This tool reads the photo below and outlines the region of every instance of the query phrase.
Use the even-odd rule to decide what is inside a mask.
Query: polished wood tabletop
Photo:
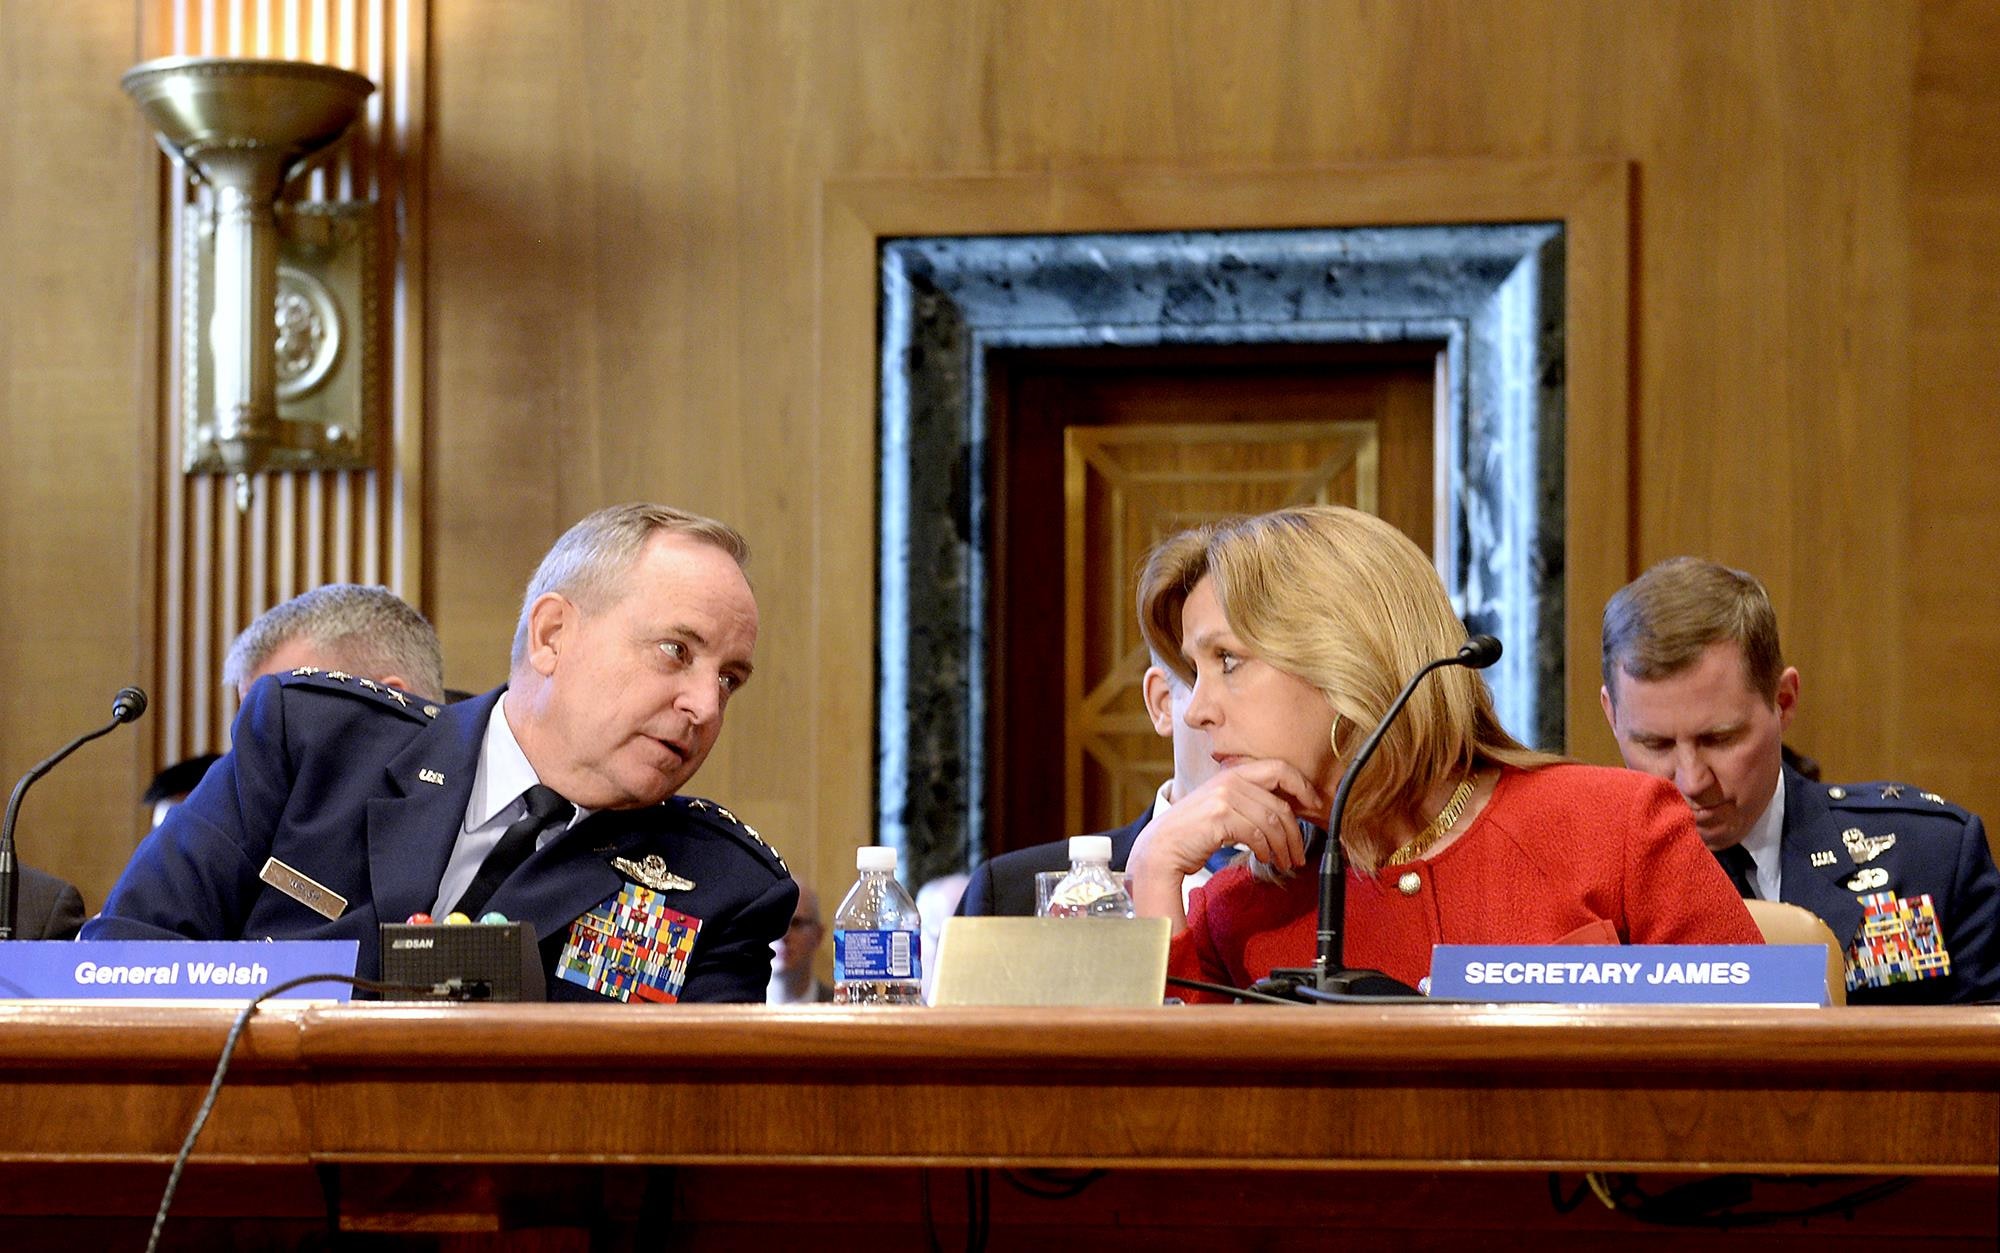
[[[1326,1008],[1182,1007],[1136,1010],[328,1005],[263,1007],[246,1031],[195,1160],[244,1166],[349,1163],[611,1163],[1435,1170],[1603,1168],[1995,1176],[2000,1164],[2000,1009],[1775,1009],[1407,1005]],[[0,1006],[0,1163],[168,1161],[200,1101],[234,1012],[230,1007],[21,1002]]]

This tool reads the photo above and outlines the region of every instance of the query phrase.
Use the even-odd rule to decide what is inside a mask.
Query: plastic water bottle
[[[898,855],[892,847],[868,846],[857,849],[858,881],[843,899],[833,918],[834,956],[834,1004],[922,1004],[922,968],[920,915],[917,906],[895,877]]]
[[[1108,836],[1073,836],[1069,842],[1071,869],[1050,893],[1049,917],[1131,918],[1135,916],[1134,905],[1121,877],[1110,872],[1111,844]]]

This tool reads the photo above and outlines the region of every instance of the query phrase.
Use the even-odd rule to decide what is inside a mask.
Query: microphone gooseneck
[[[114,698],[112,721],[100,728],[83,734],[24,774],[13,789],[0,825],[0,942],[15,939],[18,914],[18,869],[15,852],[15,828],[19,809],[29,787],[82,745],[142,716],[148,705],[146,694],[140,688],[128,686],[120,689]]]
[[[1502,654],[1502,643],[1490,634],[1473,635],[1456,655],[1432,660],[1410,678],[1343,772],[1332,802],[1322,859],[1315,964],[1310,970],[1288,969],[1272,972],[1271,981],[1290,985],[1294,992],[1314,1000],[1329,1000],[1356,995],[1416,996],[1416,991],[1380,972],[1345,969],[1342,937],[1345,903],[1345,860],[1341,840],[1344,812],[1354,783],[1424,677],[1441,668],[1460,666],[1476,670],[1490,667]]]

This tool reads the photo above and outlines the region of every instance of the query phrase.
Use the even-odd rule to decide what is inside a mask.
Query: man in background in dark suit
[[[1799,703],[1800,678],[1782,659],[1775,613],[1762,586],[1749,574],[1685,556],[1660,563],[1614,595],[1603,613],[1601,701],[1627,766],[1672,781],[1693,810],[1698,831],[1745,897],[1796,903],[1822,918],[1845,949],[1850,1004],[1984,1002],[2000,998],[2000,880],[1980,818],[1934,794],[1899,782],[1821,786],[1782,761],[1782,741]]]
[[[593,513],[558,540],[529,583],[516,632],[508,686],[446,707],[372,679],[306,667],[255,683],[236,724],[233,750],[142,845],[84,938],[355,939],[364,977],[378,970],[378,923],[459,912],[476,919],[489,911],[530,926],[540,942],[552,1000],[762,1001],[775,939],[785,931],[798,891],[780,857],[722,806],[679,795],[719,738],[726,706],[750,675],[758,608],[742,569],[748,546],[725,524],[657,505],[627,505]]]
[[[1187,684],[1156,657],[1142,678],[1145,704],[1156,733],[1173,741],[1174,774],[1159,789],[1151,804],[1128,824],[1107,832],[1112,844],[1111,870],[1122,871],[1136,838],[1149,822],[1217,771],[1208,734],[1189,726],[1183,717],[1191,691]],[[958,915],[1032,915],[1035,911],[1035,874],[1066,869],[1070,864],[1067,839],[1017,849],[990,859],[973,871],[957,910]],[[1213,870],[1212,866],[1187,879],[1183,895],[1205,880]]]
[[[16,938],[22,940],[69,940],[75,938],[84,920],[84,908],[79,890],[64,880],[25,865],[17,865],[17,891]]]
[[[141,804],[150,808],[150,827],[158,827],[168,813],[187,798],[221,755],[213,753],[205,753],[169,765],[158,772],[141,796]]]
[[[809,884],[801,883],[797,902],[786,934],[774,946],[773,965],[765,999],[768,1004],[804,1004],[832,1002],[833,988],[816,976],[815,959],[826,932],[817,892]]]

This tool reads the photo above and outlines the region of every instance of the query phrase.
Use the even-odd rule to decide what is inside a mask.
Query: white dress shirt
[[[466,813],[431,911],[439,922],[464,894],[509,825],[526,814],[525,791],[541,781],[519,745],[504,712],[505,694],[494,706],[484,734]],[[582,820],[590,812],[578,807],[566,827],[545,831],[537,838],[537,850]]]
[[[1755,863],[1754,888],[1759,899],[1774,901],[1781,900],[1781,850],[1785,800],[1785,780],[1781,771],[1773,800],[1740,843]]]

